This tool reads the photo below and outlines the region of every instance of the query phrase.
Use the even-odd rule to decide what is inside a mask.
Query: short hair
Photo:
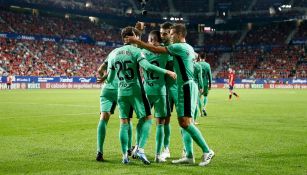
[[[153,35],[156,39],[157,42],[162,43],[162,39],[160,33],[160,31],[156,30],[154,30],[150,32],[149,35]]]
[[[175,32],[176,34],[180,34],[180,33],[184,36],[182,37],[186,37],[187,33],[187,32],[186,28],[184,24],[176,24],[170,28],[176,31]]]
[[[128,36],[134,36],[135,33],[136,36],[140,36],[141,34],[141,32],[135,28],[130,26],[123,28],[121,32],[122,39],[123,39]]]
[[[173,24],[169,22],[165,22],[161,24],[160,27],[160,28],[165,29],[172,29],[170,28],[174,25]]]

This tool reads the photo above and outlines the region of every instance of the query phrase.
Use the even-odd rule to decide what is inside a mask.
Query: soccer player
[[[212,77],[212,76],[210,64],[205,61],[205,57],[204,56],[200,59],[202,60],[198,63],[200,64],[202,68],[202,73],[203,83],[203,91],[202,95],[204,96],[203,99],[203,107],[202,111],[204,116],[207,116],[206,106],[208,101],[208,94],[210,89],[211,91]]]
[[[7,76],[7,84],[6,82],[7,86],[7,89],[11,90],[11,86],[13,81],[13,78],[11,74],[9,73]]]
[[[200,114],[202,109],[201,106],[202,108],[200,97],[201,99],[201,95],[203,92],[203,86],[204,82],[203,84],[202,73],[202,69],[201,65],[197,61],[198,54],[195,55],[194,64],[194,80],[197,86],[199,91],[198,92],[198,109],[197,107],[194,115],[194,124],[199,124],[196,121],[196,120],[198,116],[198,111],[200,111]]]
[[[149,101],[152,107],[154,106],[155,111],[154,115],[156,119],[156,153],[155,162],[159,163],[160,162],[166,162],[165,158],[161,157],[161,152],[163,144],[164,138],[164,131],[165,121],[167,116],[170,112],[169,105],[166,94],[165,77],[163,74],[159,74],[151,71],[145,71],[144,77],[145,91],[148,96]],[[151,63],[162,68],[165,68],[168,61],[169,61],[170,57],[168,54],[156,54],[144,49],[143,51],[147,60]],[[149,33],[148,39],[148,43],[156,46],[160,46],[162,41],[159,31],[154,30]]]
[[[163,140],[164,145],[164,149],[161,155],[162,158],[167,159],[165,158],[170,158],[170,152],[169,148],[171,131],[171,127],[170,122],[171,112],[173,112],[174,106],[175,105],[177,105],[178,99],[178,90],[176,81],[170,78],[166,77],[166,90],[168,98],[168,103],[170,107],[169,113],[168,113],[166,119],[165,117],[164,132],[164,142]],[[160,33],[162,41],[164,46],[166,46],[170,45],[170,31],[173,24],[168,22],[166,22],[160,25]],[[169,70],[173,71],[174,69],[174,61],[172,55],[166,66],[166,69]]]
[[[228,71],[229,72],[228,77],[229,93],[229,100],[231,100],[232,96],[232,94],[236,96],[238,99],[239,97],[239,95],[235,92],[233,91],[235,82],[235,71],[233,69],[229,68]]]
[[[107,83],[109,82],[104,83],[101,89],[100,98],[100,119],[97,128],[97,153],[96,160],[99,161],[104,161],[103,152],[103,147],[105,139],[107,125],[111,114],[113,114],[116,107],[117,95],[118,87],[117,78],[115,78],[112,83]],[[97,78],[97,83],[103,83],[106,78],[107,78],[107,74],[106,70],[109,64],[110,67],[111,59],[113,59],[117,49],[114,49],[100,66],[98,70],[98,72],[100,76],[101,77]],[[132,132],[133,128],[132,126],[132,122],[128,121],[129,125],[129,133],[128,148],[131,148],[132,138]],[[129,118],[132,118],[132,111],[130,111],[130,115]]]
[[[108,82],[112,82],[116,75],[118,79],[118,100],[119,110],[121,122],[120,131],[120,139],[122,152],[123,156],[122,163],[126,164],[130,162],[129,161],[127,152],[128,148],[127,144],[128,140],[128,134],[129,126],[128,121],[130,109],[131,105],[136,113],[138,119],[137,130],[138,135],[135,155],[145,164],[150,164],[150,162],[145,155],[144,148],[150,132],[152,115],[150,109],[151,108],[148,100],[143,86],[139,69],[141,67],[146,71],[150,70],[162,74],[166,74],[175,79],[176,75],[175,73],[158,67],[149,63],[145,58],[145,54],[141,52],[140,49],[125,42],[125,38],[132,35],[135,39],[135,33],[136,29],[132,27],[127,27],[122,30],[121,35],[125,45],[117,49],[114,59],[112,59],[111,67],[109,67],[110,71],[107,80]]]
[[[192,140],[193,139],[203,151],[203,155],[202,160],[199,164],[199,166],[205,166],[210,163],[211,160],[214,155],[214,153],[208,146],[206,142],[198,128],[193,124],[191,119],[194,115],[197,103],[197,86],[194,81],[193,78],[194,69],[193,64],[193,60],[195,57],[195,53],[193,48],[188,44],[187,44],[185,39],[187,32],[185,26],[181,24],[177,24],[172,27],[170,32],[171,40],[172,44],[166,47],[156,46],[151,45],[138,40],[134,37],[127,37],[126,41],[137,44],[141,47],[149,50],[156,53],[168,53],[174,57],[175,62],[174,67],[177,74],[178,100],[176,108],[178,117],[178,122],[182,129],[184,144],[186,151],[186,155],[182,158],[178,160],[174,160],[171,162],[175,164],[186,163],[194,163],[195,161],[193,153]]]

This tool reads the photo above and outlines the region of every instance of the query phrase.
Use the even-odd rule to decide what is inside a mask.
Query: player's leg
[[[193,106],[195,106],[193,109],[191,108],[190,91],[189,93],[190,90],[187,92],[182,86],[178,88],[178,104],[176,107],[178,117],[179,116],[183,116],[188,112],[190,116],[189,120],[190,119],[192,122],[192,117],[194,117],[194,114],[196,109],[196,100],[195,103]],[[193,153],[193,144],[192,139],[190,135],[187,131],[182,128],[181,127],[181,132],[184,148],[184,153],[183,157],[177,160],[173,160],[172,163],[177,164],[190,163],[194,163],[195,161]],[[192,109],[193,110],[193,112],[191,111]],[[189,109],[186,108],[189,107]],[[189,96],[188,98],[186,97]]]
[[[129,97],[119,97],[118,100],[119,109],[120,125],[119,137],[121,145],[122,157],[122,163],[126,164],[129,163],[128,152],[129,134],[130,123],[129,125],[130,118],[129,117],[131,106],[129,102]]]
[[[229,85],[229,100],[233,99],[232,98],[233,90],[233,86]]]
[[[110,115],[110,113],[106,112],[101,112],[100,117],[100,119],[97,128],[97,153],[96,160],[98,161],[102,161],[104,160],[103,155],[103,147],[106,133],[106,129],[107,125]]]
[[[155,116],[157,125],[156,130],[156,153],[155,162],[164,162],[166,161],[164,157],[162,157],[161,153],[164,142],[164,135],[165,137],[164,131],[165,131],[164,129],[166,117],[168,115],[167,102],[167,96],[165,95],[158,95],[160,96],[156,96],[156,99],[154,104],[155,112]]]
[[[200,124],[196,121],[198,117],[198,112],[200,111],[202,117],[202,112],[201,111],[202,109],[200,104],[199,106],[200,102],[200,96],[201,96],[198,90],[197,94],[198,92],[197,98],[198,96],[197,101],[197,108],[196,106],[193,118],[193,123],[196,125]]]
[[[129,100],[131,100],[131,104],[133,107],[139,120],[137,126],[137,130],[139,131],[138,136],[139,137],[138,146],[136,149],[136,156],[145,164],[150,164],[150,162],[147,158],[144,151],[146,143],[150,134],[151,127],[152,123],[152,119],[151,110],[150,104],[145,93],[143,94],[144,93],[141,94],[136,96],[132,99]]]
[[[131,105],[129,113],[129,119],[128,124],[129,122],[128,138],[128,154],[130,157],[134,148],[132,145],[133,133],[133,126],[132,122],[133,112],[133,108]]]
[[[168,97],[169,98],[165,98],[168,100],[166,105],[170,105],[169,106],[167,109],[167,117],[165,118],[164,131],[164,149],[162,153],[161,152],[161,157],[165,159],[168,158],[170,158],[170,151],[169,147],[170,143],[171,129],[170,121],[171,117],[171,112],[173,112],[174,107],[177,103],[178,99],[178,92],[177,87],[178,86],[174,85],[168,90],[167,89]]]
[[[239,96],[236,92],[235,93],[233,89],[232,91],[233,95],[237,97],[235,98],[239,98]]]
[[[208,101],[208,94],[209,92],[208,85],[205,84],[204,86],[203,95],[203,107],[202,111],[205,117],[206,115],[207,117],[207,112],[206,108]]]
[[[166,161],[165,159],[161,157],[161,153],[164,139],[164,130],[165,118],[156,118],[156,145],[155,154],[156,154],[155,158],[155,162],[157,163],[161,162],[165,162]]]
[[[96,160],[99,161],[103,161],[103,147],[105,139],[107,125],[110,115],[113,114],[116,106],[115,99],[116,101],[116,96],[115,98],[107,96],[101,96],[100,99],[100,109],[101,113],[100,114],[100,119],[97,128],[97,153]]]
[[[171,128],[170,123],[171,113],[172,113],[177,100],[177,95],[175,90],[171,89],[170,91],[169,89],[169,95],[167,99],[167,105],[169,105],[167,117],[166,116],[164,127],[164,131],[165,135],[164,140],[164,149],[169,152],[170,137],[171,133]],[[166,158],[170,156],[165,157]]]
[[[210,161],[214,154],[212,150],[211,152],[204,138],[199,130],[191,121],[191,117],[192,117],[195,110],[196,105],[197,101],[197,97],[195,91],[197,91],[197,88],[194,82],[193,82],[183,85],[183,92],[181,91],[182,94],[184,91],[183,100],[183,110],[178,111],[178,120],[179,124],[192,138],[202,150],[204,154],[204,158],[202,162],[198,165],[202,166],[207,165]],[[182,163],[188,163],[192,162],[190,157],[185,161],[179,162]],[[180,107],[182,105],[182,101],[178,103],[180,104]],[[182,97],[181,93],[178,97]],[[184,139],[185,143],[188,139]],[[188,145],[189,144],[185,145],[186,149]],[[179,116],[184,116],[182,117]]]

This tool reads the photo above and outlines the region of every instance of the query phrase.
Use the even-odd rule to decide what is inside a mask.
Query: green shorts
[[[117,99],[117,89],[104,89],[102,94],[101,92],[100,101],[100,112],[111,112],[109,113],[114,114],[114,111],[116,107]]]
[[[198,103],[198,88],[195,82],[193,81],[189,81],[184,84],[180,86],[178,84],[178,102],[176,106],[177,114],[178,117],[193,117]]]
[[[121,119],[125,119],[130,118],[131,115],[133,110],[134,110],[136,114],[138,119],[151,115],[151,109],[150,104],[147,98],[146,94],[131,96],[119,96],[118,99],[119,112],[119,116]]]
[[[178,100],[178,89],[177,84],[172,85],[170,88],[167,89],[168,102],[169,102],[168,106],[169,104],[169,112],[167,116],[171,116],[171,112],[173,112],[174,106],[175,105],[177,104]]]
[[[167,97],[166,95],[148,95],[148,99],[151,106],[152,107],[154,107],[154,112],[155,110],[154,115],[157,119],[158,118],[166,117],[169,112],[168,110],[169,110],[168,104]]]

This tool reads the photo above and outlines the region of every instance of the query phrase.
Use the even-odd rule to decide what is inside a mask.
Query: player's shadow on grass
[[[130,158],[130,162],[127,164],[123,164],[120,159],[116,160],[113,159],[107,160],[102,161],[98,162],[95,160],[90,161],[99,164],[104,164],[121,165],[125,166],[142,167],[157,167],[174,166],[198,166],[198,164],[197,163],[193,164],[172,164],[172,160],[176,160],[174,159],[170,159],[166,162],[160,163],[155,163],[153,158],[152,158],[148,160],[152,160],[150,165],[145,165],[142,161],[138,159],[134,159]]]

